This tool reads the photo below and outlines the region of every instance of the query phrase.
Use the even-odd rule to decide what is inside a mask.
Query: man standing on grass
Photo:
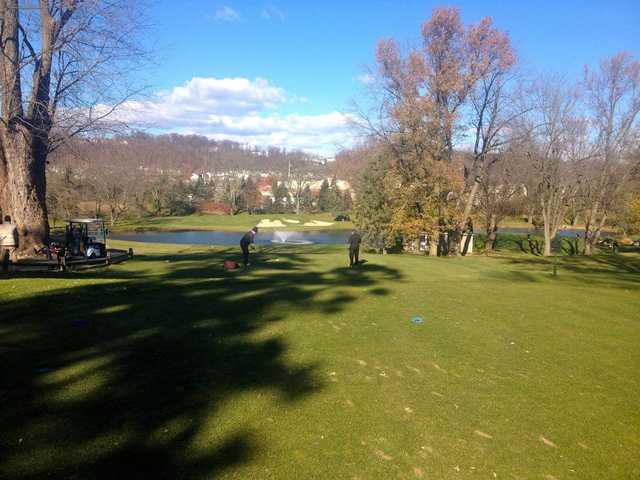
[[[2,261],[4,266],[8,265],[8,261],[15,261],[18,244],[18,239],[17,230],[14,224],[12,224],[10,216],[5,216],[3,223],[0,216],[0,261]]]
[[[354,230],[351,234],[348,241],[349,247],[349,255],[350,267],[358,264],[359,260],[359,251],[361,240],[360,235]]]
[[[258,227],[253,227],[251,230],[244,234],[240,242],[240,246],[242,251],[244,264],[245,268],[250,265],[249,260],[249,246],[255,242],[255,237],[258,232]]]

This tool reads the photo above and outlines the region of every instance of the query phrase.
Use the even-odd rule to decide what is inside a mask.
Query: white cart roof
[[[84,223],[86,224],[99,222],[102,223],[105,221],[103,219],[93,218],[78,218],[74,219],[69,219],[68,222],[71,223]]]

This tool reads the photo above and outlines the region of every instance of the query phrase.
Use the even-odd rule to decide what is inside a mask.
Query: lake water
[[[180,244],[230,245],[238,245],[244,232],[210,231],[181,231],[179,232],[135,232],[109,235],[111,239],[129,241]],[[282,241],[285,237],[288,242],[324,244],[346,244],[351,232],[347,230],[297,231],[287,231],[283,232],[264,230],[258,233],[255,240],[256,244],[264,245]]]
[[[232,245],[238,245],[243,233],[239,232],[217,231],[190,231],[168,232],[133,232],[109,235],[111,239],[130,241],[176,244]],[[290,231],[281,231],[263,230],[256,236],[256,244],[265,245],[280,242],[286,237],[287,241],[293,243],[339,244],[346,244],[350,234],[349,230]],[[542,236],[542,231],[530,231],[526,228],[505,228],[499,230],[499,233],[519,233],[523,234],[530,233]],[[558,237],[572,237],[583,234],[583,230],[562,230],[558,232]],[[606,236],[610,232],[603,232],[601,236]]]
[[[524,234],[531,233],[532,235],[536,235],[543,236],[544,234],[542,230],[530,230],[524,227],[514,227],[510,228],[500,228],[497,233],[505,233]],[[575,238],[578,234],[581,238],[584,234],[584,229],[565,229],[563,230],[559,230],[557,234],[558,237],[567,238]],[[616,233],[608,231],[602,231],[600,237],[612,236]]]

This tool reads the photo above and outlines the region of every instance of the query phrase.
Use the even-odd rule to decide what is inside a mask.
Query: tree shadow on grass
[[[296,364],[286,359],[287,338],[260,334],[266,327],[283,319],[276,304],[290,309],[331,313],[340,311],[355,298],[340,291],[341,287],[360,286],[387,294],[377,283],[401,278],[397,271],[372,264],[356,273],[346,267],[317,272],[305,267],[308,257],[284,251],[276,252],[279,260],[267,263],[269,252],[263,252],[264,267],[236,274],[224,271],[221,266],[229,250],[196,252],[179,255],[147,255],[134,260],[131,271],[120,268],[76,274],[55,274],[64,278],[107,279],[111,281],[37,293],[29,298],[0,302],[0,355],[1,447],[0,478],[214,478],[225,469],[249,462],[269,445],[269,438],[260,438],[244,418],[219,418],[222,403],[243,392],[276,391],[283,408],[323,388],[315,364]],[[212,428],[217,422],[234,425],[228,433]],[[154,275],[154,262],[171,263],[165,270]]]
[[[551,276],[555,264],[558,279],[563,280],[563,274],[569,273],[590,285],[598,285],[628,289],[633,288],[640,288],[640,256],[636,254],[617,255],[613,254],[599,254],[591,257],[581,256],[569,256],[544,258],[515,256],[511,257],[501,257],[501,260],[518,269],[501,272],[488,272],[487,275],[503,278],[507,280],[532,282],[539,281],[543,278],[540,274]]]

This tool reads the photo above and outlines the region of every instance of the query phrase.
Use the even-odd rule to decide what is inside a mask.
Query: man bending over
[[[244,234],[240,242],[240,246],[242,251],[243,256],[244,266],[246,267],[250,265],[249,260],[249,246],[255,242],[255,237],[258,232],[258,227],[253,227],[251,230]]]

